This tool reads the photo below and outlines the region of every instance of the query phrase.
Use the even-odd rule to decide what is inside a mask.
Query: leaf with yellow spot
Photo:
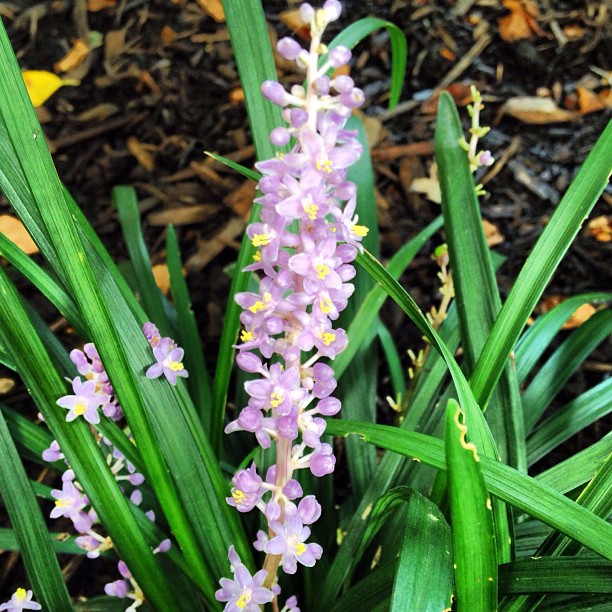
[[[472,612],[476,610],[483,612],[494,612],[497,608],[497,552],[491,502],[480,467],[481,462],[475,445],[466,438],[469,434],[468,428],[464,422],[465,417],[456,401],[450,400],[447,406],[445,436],[451,523],[457,604],[457,612]]]
[[[64,86],[77,86],[81,82],[73,79],[63,79],[51,72],[39,70],[25,70],[22,74],[31,102],[34,107],[42,106],[46,100],[50,98],[58,89]]]

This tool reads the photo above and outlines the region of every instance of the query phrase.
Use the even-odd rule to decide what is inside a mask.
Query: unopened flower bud
[[[339,46],[332,49],[329,53],[328,60],[333,68],[338,68],[344,65],[348,64],[351,58],[352,54],[350,50],[346,47],[342,46]]]
[[[287,93],[281,84],[275,81],[267,80],[262,84],[261,89],[263,95],[272,102],[280,106],[286,106],[289,102]]]
[[[277,49],[280,54],[287,60],[295,60],[303,49],[302,49],[301,45],[291,38],[285,37],[279,40],[277,44]]]

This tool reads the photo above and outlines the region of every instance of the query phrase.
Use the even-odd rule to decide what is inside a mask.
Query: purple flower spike
[[[222,578],[220,584],[222,588],[216,591],[215,598],[221,602],[227,602],[225,610],[229,612],[260,612],[260,606],[273,600],[274,594],[268,589],[262,586],[267,575],[267,570],[261,570],[252,576],[244,565],[237,560],[235,550],[231,545],[229,555],[234,573],[234,579]]]
[[[256,201],[261,207],[260,219],[245,230],[255,254],[244,270],[256,272],[261,280],[256,291],[238,293],[234,298],[242,310],[239,318],[243,326],[236,347],[238,368],[253,375],[243,384],[249,401],[226,427],[224,432],[246,431],[254,433],[262,448],[276,447],[276,459],[263,482],[253,466],[234,475],[232,494],[226,501],[242,513],[257,508],[268,522],[268,532],[259,529],[254,548],[269,555],[280,555],[284,572],[295,573],[298,562],[310,568],[323,553],[319,544],[306,544],[311,525],[321,516],[321,506],[312,495],[306,495],[293,476],[297,469],[309,468],[315,477],[330,474],[336,465],[331,446],[320,442],[327,423],[322,417],[334,415],[341,409],[340,401],[332,396],[337,384],[332,367],[323,361],[332,360],[347,346],[347,332],[334,326],[355,289],[351,281],[355,276],[354,260],[363,247],[361,243],[369,228],[358,224],[356,185],[347,179],[348,167],[355,163],[363,151],[356,132],[344,128],[353,110],[364,103],[364,94],[349,76],[328,77],[329,70],[347,64],[351,58],[350,49],[340,46],[328,51],[321,36],[329,23],[339,18],[342,8],[339,0],[326,0],[318,10],[303,2],[299,16],[310,26],[311,42],[307,51],[292,39],[284,38],[278,42],[278,53],[306,71],[306,84],[293,84],[287,92],[277,81],[265,81],[260,89],[265,97],[283,108],[281,116],[285,124],[273,129],[269,138],[275,146],[291,145],[291,150],[255,164],[261,174]],[[258,610],[252,587],[260,573],[251,578],[232,548],[229,555],[235,580],[223,579],[216,599],[227,602],[226,611]],[[281,612],[299,612],[296,599],[291,597]],[[161,359],[157,361],[147,374],[158,376],[162,373]],[[265,591],[265,602],[280,590]],[[320,54],[327,53],[326,61],[321,61]]]

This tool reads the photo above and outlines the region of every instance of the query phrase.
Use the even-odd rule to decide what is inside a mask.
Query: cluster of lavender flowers
[[[83,351],[76,349],[70,352],[70,357],[84,381],[78,376],[71,381],[74,395],[66,395],[57,400],[58,405],[69,410],[66,419],[69,423],[81,415],[91,426],[100,423],[99,408],[107,418],[118,421],[124,416],[95,345],[87,343]],[[67,517],[71,520],[75,529],[80,534],[75,543],[87,553],[87,557],[93,559],[114,547],[110,537],[99,534],[94,528],[98,522],[98,517],[69,465],[62,477],[62,489],[51,490],[56,502],[50,514],[51,518]],[[156,326],[151,323],[144,323],[143,332],[151,347],[157,361],[146,370],[146,377],[150,379],[158,378],[163,374],[170,384],[176,384],[178,377],[187,377],[188,373],[182,363],[183,349],[177,346],[171,338],[161,337]],[[142,493],[138,487],[146,480],[125,457],[108,439],[97,434],[96,438],[106,458],[106,462],[122,490],[128,485],[131,490],[129,494],[130,501],[138,506],[143,502]],[[132,599],[133,603],[127,610],[133,610],[145,601],[142,591],[132,577],[124,561],[119,561],[118,569],[122,579],[106,584],[105,591],[108,595]],[[43,460],[50,462],[66,459],[55,439],[43,453]],[[170,540],[163,540],[153,553],[167,552],[170,548]],[[156,521],[154,511],[150,510],[144,514],[152,521]]]
[[[328,76],[331,71],[349,63],[351,51],[341,46],[328,51],[320,39],[328,23],[339,18],[342,5],[336,0],[327,0],[321,10],[302,3],[299,14],[310,27],[311,41],[309,52],[289,37],[278,41],[278,52],[306,72],[306,87],[295,85],[288,93],[279,82],[267,81],[261,86],[264,96],[284,109],[282,115],[288,125],[275,128],[270,134],[272,144],[282,147],[294,139],[292,151],[255,165],[263,175],[258,186],[263,195],[255,201],[262,205],[261,221],[250,225],[246,232],[256,250],[253,263],[244,269],[263,274],[257,293],[239,293],[235,299],[243,309],[241,335],[236,362],[243,371],[260,375],[244,385],[250,400],[225,432],[252,431],[263,448],[269,448],[273,439],[276,446],[276,462],[262,479],[255,464],[235,474],[229,503],[243,513],[258,507],[267,520],[269,532],[259,531],[253,547],[267,554],[262,570],[251,576],[232,548],[229,557],[234,579],[223,578],[216,599],[227,604],[225,610],[255,611],[280,592],[275,577],[279,564],[287,574],[295,573],[298,563],[311,568],[322,555],[321,545],[307,542],[311,532],[308,526],[318,520],[322,510],[314,495],[306,495],[293,475],[296,470],[308,468],[317,478],[331,473],[336,465],[332,447],[320,440],[327,424],[322,417],[337,414],[342,404],[332,394],[336,386],[333,369],[320,359],[333,359],[347,346],[346,332],[332,326],[355,289],[349,281],[356,275],[352,264],[368,228],[357,224],[355,185],[346,180],[347,167],[356,162],[363,150],[354,133],[343,128],[353,109],[363,104],[364,94],[348,75]],[[287,609],[297,610],[295,600],[291,598]],[[327,55],[319,67],[319,56]],[[275,361],[269,366],[262,358]]]

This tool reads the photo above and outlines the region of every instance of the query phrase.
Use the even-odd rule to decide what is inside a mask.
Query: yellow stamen
[[[265,292],[263,297],[263,301],[258,301],[253,304],[249,309],[252,313],[256,313],[265,310],[266,306],[271,300],[271,293]]]
[[[60,499],[59,499],[55,501],[55,503],[56,507],[61,508],[65,508],[69,506],[70,504],[70,500]]]
[[[328,159],[327,159],[323,161],[319,160],[316,163],[316,167],[318,171],[323,172],[327,174],[331,174],[333,169],[332,166],[332,161]]]
[[[329,346],[335,339],[335,334],[334,334],[330,332],[325,332],[320,335],[323,342],[326,346]]]
[[[333,307],[333,303],[331,301],[329,297],[324,297],[319,300],[319,306],[322,313],[327,314],[331,311]]]
[[[261,251],[259,250],[253,254],[253,260],[256,262],[260,262],[261,260]]]
[[[304,210],[312,221],[316,219],[319,208],[315,203],[309,202],[310,203],[305,203],[303,206]]]
[[[74,409],[74,413],[78,416],[80,416],[84,414],[86,410],[86,407],[84,403],[80,402],[75,405]]]
[[[369,232],[369,228],[365,226],[361,225],[356,225],[354,226],[353,226],[352,230],[354,234],[361,237],[365,237],[368,233]]]
[[[243,503],[246,499],[246,494],[241,490],[237,489],[232,492],[232,496],[238,505],[239,504]]]
[[[295,548],[297,555],[300,556],[306,551],[306,546],[301,542],[297,544]]]
[[[245,608],[246,606],[250,601],[250,597],[248,593],[247,592],[243,592],[240,596],[236,602],[236,606],[241,610]]]
[[[267,233],[260,234],[255,234],[252,240],[253,247],[259,247],[268,245],[271,241],[271,236]]]
[[[250,342],[254,340],[255,336],[253,332],[249,331],[243,330],[240,337],[242,342]]]
[[[329,267],[323,264],[316,264],[315,268],[317,272],[317,278],[320,280],[324,280],[326,277],[330,272]]]
[[[181,362],[174,361],[170,362],[169,367],[172,371],[179,371],[183,369],[184,367],[182,362]]]
[[[256,301],[250,308],[249,306],[249,310],[253,313],[257,313],[261,311],[265,310],[265,304],[261,301]]]
[[[15,593],[15,596],[18,601],[22,601],[26,599],[27,594],[26,590],[22,588],[18,588]]]
[[[282,394],[274,392],[275,393],[272,393],[270,397],[270,401],[271,407],[275,408],[279,406],[282,402],[284,398]]]

